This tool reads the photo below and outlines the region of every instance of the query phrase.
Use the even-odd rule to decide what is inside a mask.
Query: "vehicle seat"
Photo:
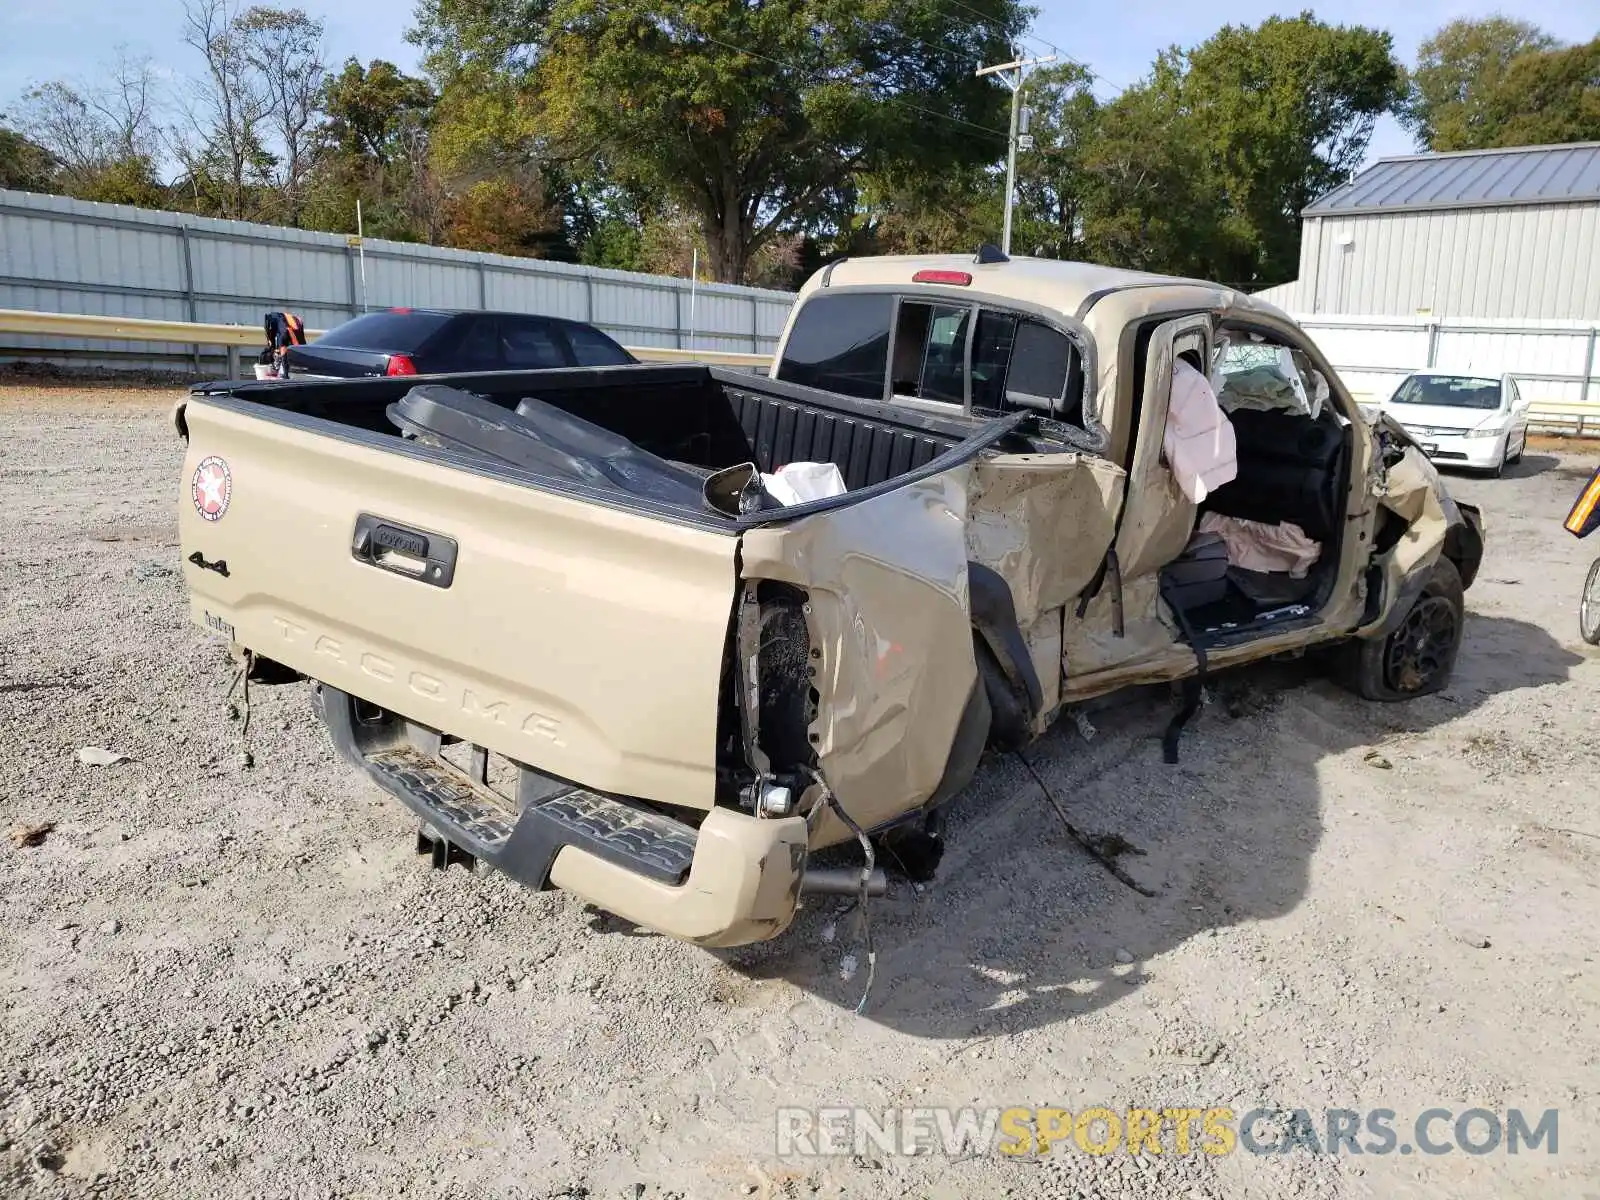
[[[1229,563],[1226,543],[1220,535],[1206,531],[1193,534],[1180,555],[1160,569],[1160,591],[1173,607],[1188,612],[1219,602],[1227,596]]]
[[[1224,515],[1270,523],[1291,522],[1300,526],[1313,539],[1324,542],[1336,541],[1341,490],[1345,487],[1349,452],[1348,434],[1331,411],[1324,411],[1316,421],[1292,412],[1240,408],[1228,414],[1235,434],[1238,469],[1236,478],[1207,497],[1205,508]]]

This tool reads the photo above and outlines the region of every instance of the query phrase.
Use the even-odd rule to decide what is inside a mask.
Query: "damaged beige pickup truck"
[[[256,682],[312,681],[315,703],[340,753],[417,814],[435,862],[486,862],[534,888],[562,888],[635,923],[707,946],[737,945],[780,935],[806,892],[854,889],[854,875],[812,863],[815,851],[857,836],[927,838],[986,751],[1024,747],[1072,704],[1131,685],[1192,680],[1218,668],[1313,648],[1361,696],[1391,700],[1438,690],[1450,676],[1483,543],[1477,510],[1453,501],[1420,450],[1386,417],[1371,426],[1309,338],[1278,309],[1215,284],[1005,255],[987,246],[976,255],[845,259],[818,272],[798,295],[769,377],[701,365],[645,365],[324,382],[233,382],[196,386],[174,415],[188,446],[180,501],[182,550],[194,621],[223,639]],[[1173,472],[1164,437],[1180,359],[1208,380],[1236,447],[1236,473],[1195,501]],[[788,463],[834,464],[844,490],[782,503],[773,482]]]

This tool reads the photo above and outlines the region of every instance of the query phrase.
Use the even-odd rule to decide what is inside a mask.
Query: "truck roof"
[[[801,291],[803,295],[823,286],[920,286],[912,278],[920,271],[955,271],[970,274],[972,290],[1069,314],[1079,313],[1097,298],[1129,289],[1204,289],[1218,293],[1233,290],[1208,281],[1103,266],[1089,263],[1015,255],[999,262],[980,262],[973,254],[877,255],[839,261],[816,272]],[[1248,307],[1272,309],[1261,301],[1252,301]]]

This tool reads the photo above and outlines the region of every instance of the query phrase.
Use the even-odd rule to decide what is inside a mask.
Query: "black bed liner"
[[[950,469],[990,448],[1039,453],[1071,450],[1026,411],[999,417],[932,414],[714,367],[654,364],[346,380],[232,381],[194,385],[190,396],[302,429],[681,523],[731,532],[848,506]],[[846,480],[847,493],[794,506],[710,503],[708,475],[766,472],[799,461],[833,462]]]

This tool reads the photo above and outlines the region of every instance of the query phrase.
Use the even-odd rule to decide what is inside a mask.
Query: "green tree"
[[[580,243],[578,260],[585,265],[622,270],[645,271],[643,232],[640,223],[620,216],[606,216],[597,222]]]
[[[1102,108],[1093,93],[1091,72],[1079,63],[1068,63],[1043,70],[1027,79],[1023,102],[1032,112],[1030,132],[1034,140],[1033,150],[1019,152],[1014,243],[1028,252],[1063,259],[1082,258],[1085,254],[1085,203],[1088,177],[1084,169],[1085,154],[1094,143]]]
[[[1600,140],[1600,36],[1585,44],[1541,52],[1523,53],[1512,62],[1488,104],[1489,123],[1497,130],[1495,145],[1507,146],[1551,144]]]
[[[1497,14],[1484,19],[1456,19],[1443,27],[1420,46],[1418,64],[1411,74],[1409,91],[1398,112],[1402,124],[1412,132],[1420,148],[1436,151],[1476,149],[1508,144],[1502,134],[1508,108],[1518,107],[1498,98],[1513,62],[1525,54],[1552,51],[1559,43],[1533,24]]]
[[[603,168],[613,183],[662,198],[659,211],[688,213],[698,223],[717,279],[744,280],[764,247],[787,234],[810,232],[835,219],[851,197],[854,177],[916,164],[929,173],[997,160],[1003,152],[1006,95],[994,82],[973,77],[974,63],[1002,58],[1027,17],[1015,0],[974,0],[956,10],[939,0],[782,0],[753,6],[702,0],[554,0],[549,6],[518,0],[425,0],[416,34],[441,93],[440,144],[463,161],[514,159],[560,165],[575,178]]]
[[[527,159],[536,137],[532,113],[534,102],[534,70],[545,41],[552,0],[418,0],[415,26],[406,37],[423,51],[423,70],[439,91],[434,133],[435,150],[440,167],[450,173]]]
[[[412,155],[419,141],[425,139],[435,100],[433,91],[424,80],[408,76],[390,62],[375,59],[365,68],[353,57],[326,83],[320,104],[324,117],[318,135],[321,153],[352,161],[388,166]]]
[[[438,241],[443,233],[445,196],[429,168],[429,130],[435,95],[425,81],[407,75],[385,60],[374,60],[365,67],[352,58],[327,79],[318,102],[322,117],[314,136],[314,147],[303,220],[308,227],[343,232],[354,231],[356,200],[361,200],[364,229],[373,236],[405,241]]]
[[[1183,104],[1180,93],[1182,79],[1175,58],[1159,63],[1151,79],[1101,108],[1088,140],[1081,150],[1083,229],[1088,258],[1125,268],[1213,278],[1227,256],[1219,249],[1231,224],[1217,176],[1215,161],[1202,121]]]
[[[49,150],[16,131],[0,124],[0,187],[37,192],[52,192],[56,190],[55,178],[59,165],[58,161]],[[0,121],[4,121],[4,114],[0,114]]]
[[[985,242],[998,242],[1003,220],[1003,175],[988,164],[958,166],[930,172],[915,164],[903,164],[859,179],[857,210],[845,229],[841,252],[856,254],[931,253],[974,250]]]
[[[1064,252],[1137,269],[1210,278],[1244,290],[1293,279],[1298,263],[1301,212],[1312,200],[1351,178],[1363,158],[1376,121],[1400,96],[1404,79],[1387,34],[1360,27],[1331,26],[1305,13],[1295,18],[1271,18],[1254,27],[1227,26],[1192,50],[1171,49],[1159,55],[1150,76],[1109,103],[1095,103],[1082,77],[1064,74],[1045,97],[1043,125],[1057,156],[1052,167],[1024,188],[1050,184],[1027,214],[1032,221],[1051,214],[1056,239]]]
[[[1209,171],[1224,200],[1231,225],[1219,245],[1222,256],[1213,269],[1221,280],[1240,287],[1276,284],[1296,277],[1301,211],[1315,199],[1347,181],[1362,163],[1378,117],[1392,109],[1403,95],[1404,71],[1393,55],[1390,34],[1363,27],[1327,25],[1307,11],[1294,18],[1270,18],[1253,28],[1229,25],[1171,65],[1182,76],[1175,93],[1183,109],[1196,118],[1189,130],[1205,147]]]

